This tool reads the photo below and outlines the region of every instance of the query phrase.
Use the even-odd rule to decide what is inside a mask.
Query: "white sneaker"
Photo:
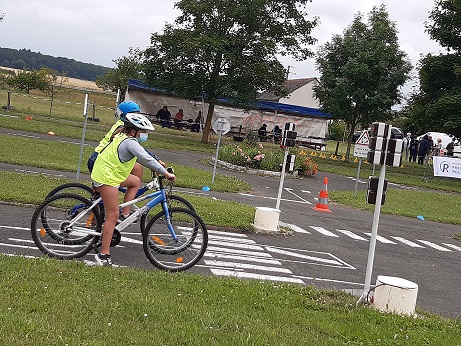
[[[109,255],[101,254],[97,253],[95,256],[96,263],[101,266],[112,266],[111,256]]]

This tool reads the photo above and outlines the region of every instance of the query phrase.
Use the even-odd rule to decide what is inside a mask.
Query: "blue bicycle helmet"
[[[120,103],[117,108],[116,113],[120,120],[125,121],[125,115],[128,113],[137,113],[141,111],[140,106],[136,103],[132,101],[125,101],[121,103]]]

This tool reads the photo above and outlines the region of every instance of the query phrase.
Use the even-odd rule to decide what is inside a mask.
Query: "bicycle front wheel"
[[[174,208],[181,208],[188,209],[195,212],[195,210],[191,203],[184,198],[176,195],[167,196],[167,202],[169,211]],[[160,204],[159,204],[141,217],[140,228],[141,226],[141,232],[143,231],[148,223],[150,218],[158,214],[162,209]]]
[[[91,204],[89,200],[77,194],[64,193],[54,195],[47,199],[38,206],[33,215],[31,223],[31,228],[32,238],[37,247],[44,253],[54,258],[63,259],[69,259],[82,257],[91,250],[100,237],[102,226],[102,222],[96,205],[93,209],[90,209]]]
[[[160,212],[151,219],[143,233],[143,245],[145,254],[151,263],[158,268],[163,270],[176,272],[186,270],[195,265],[202,257],[206,250],[208,242],[208,235],[207,230],[201,218],[194,212],[188,209],[180,208],[174,208],[169,211],[171,222],[176,238],[175,240],[169,230],[167,224],[166,215],[164,211]]]

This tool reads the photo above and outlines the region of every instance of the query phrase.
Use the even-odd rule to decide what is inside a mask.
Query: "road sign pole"
[[[222,131],[221,129],[219,130],[218,131],[218,139],[216,153],[214,163],[213,173],[212,178],[212,184],[214,184],[214,182],[216,171],[217,162],[219,153],[220,143]]]
[[[366,273],[365,279],[364,290],[363,294],[357,302],[357,304],[362,303],[360,302],[369,303],[367,298],[370,291],[371,283],[371,279],[373,267],[375,252],[376,243],[380,214],[381,205],[386,171],[387,145],[387,143],[385,148],[383,148],[384,154],[384,161],[382,165],[381,165],[379,178],[375,205],[373,217],[373,222],[370,241]],[[391,127],[389,127],[387,138],[387,142],[388,144],[391,134]]]
[[[86,132],[88,108],[88,94],[85,95],[85,100],[83,113],[84,119],[84,123],[82,135],[80,151],[79,158],[76,180],[79,181],[80,172],[81,168],[81,165],[83,154],[84,141]]]
[[[355,183],[354,198],[356,198],[357,189],[359,180],[361,167],[362,159],[363,158],[359,158],[359,162],[358,165],[356,181]]]
[[[218,135],[218,139],[216,153],[215,157],[214,164],[212,179],[212,184],[214,184],[214,181],[216,172],[216,168],[218,159],[220,144],[221,136],[226,133],[229,132],[230,128],[230,123],[227,119],[223,118],[218,118],[213,124],[212,128]]]
[[[276,205],[276,209],[279,209],[280,205],[281,198],[283,187],[284,180],[285,176],[285,170],[287,158],[288,151],[288,147],[285,148],[285,149],[281,175],[278,193]]]

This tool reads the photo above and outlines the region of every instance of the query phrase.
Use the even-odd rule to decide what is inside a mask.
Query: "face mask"
[[[147,141],[148,137],[148,133],[140,133],[140,135],[138,139],[137,137],[138,142],[142,143],[143,142]]]

